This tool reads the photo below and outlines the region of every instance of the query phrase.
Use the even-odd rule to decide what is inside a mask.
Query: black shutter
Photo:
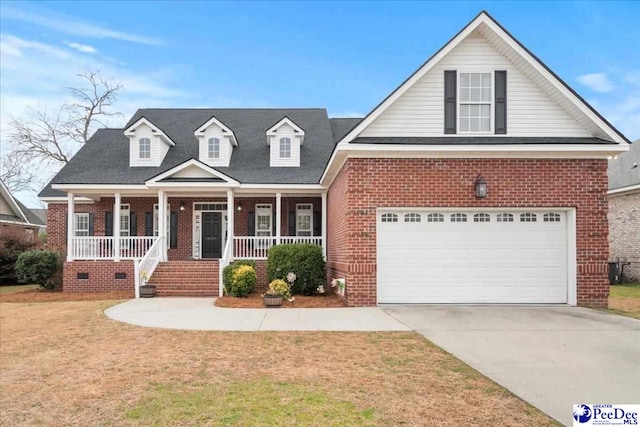
[[[316,236],[321,236],[321,212],[316,210],[313,214],[313,235]]]
[[[296,213],[295,211],[291,211],[289,212],[288,223],[288,232],[289,236],[296,236]]]
[[[177,212],[171,212],[170,217],[170,248],[174,249],[177,248],[178,244],[178,238],[177,234],[178,230],[178,217]]]
[[[457,89],[456,91],[457,79],[456,70],[449,70],[444,72],[444,99],[445,103],[444,114],[445,119],[444,121],[445,125],[444,134],[456,134],[456,109],[457,111],[456,99]]]
[[[507,71],[495,71],[495,134],[507,134],[507,129]]]
[[[153,219],[153,212],[146,212],[145,217],[145,235],[148,236],[153,236],[154,234]]]
[[[249,211],[247,217],[247,235],[250,236],[255,236],[255,212],[253,211]]]
[[[68,213],[65,213],[64,217],[64,221],[65,239],[64,243],[65,247],[68,241],[68,231],[69,233],[68,226]]]
[[[137,236],[137,219],[136,214],[135,212],[131,212],[129,222],[130,220],[130,228],[129,232],[130,236]]]
[[[88,235],[90,236],[94,236],[94,215],[93,213],[89,213],[88,218]]]
[[[113,216],[112,212],[105,212],[105,236],[113,236]]]
[[[275,208],[272,213],[272,236],[276,236],[276,213]]]

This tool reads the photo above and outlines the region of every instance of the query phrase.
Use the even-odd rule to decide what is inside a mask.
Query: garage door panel
[[[514,222],[498,222],[496,212],[465,212],[468,222],[451,222],[453,212],[440,212],[444,217],[444,222],[426,222],[427,215],[434,211],[416,209],[398,213],[399,222],[393,223],[378,223],[378,301],[382,303],[527,303],[563,303],[567,301],[567,235],[565,214],[560,212],[560,222],[543,222],[543,212],[535,214],[537,222],[520,222],[520,212],[512,212]],[[404,223],[404,213],[417,213],[421,215],[421,222]],[[489,218],[489,222],[473,222],[476,213],[483,219]]]

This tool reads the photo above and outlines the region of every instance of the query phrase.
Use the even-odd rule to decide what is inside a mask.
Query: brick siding
[[[606,307],[608,295],[607,260],[608,254],[607,197],[607,160],[491,159],[363,159],[348,159],[331,186],[328,196],[328,277],[345,277],[347,281],[346,299],[351,306],[372,306],[376,304],[376,209],[383,207],[576,207],[577,261],[577,301],[579,305]],[[489,196],[484,199],[475,199],[473,182],[479,173],[488,182]]]
[[[133,261],[128,260],[119,262],[107,261],[81,261],[65,262],[63,269],[63,291],[72,293],[83,292],[133,291],[135,282]],[[115,273],[126,273],[126,279],[115,279]],[[88,273],[88,279],[77,279],[78,273]]]
[[[632,263],[624,267],[623,274],[623,280],[628,281],[640,281],[640,192],[630,193],[632,194],[609,195],[609,213],[608,217],[609,223],[609,233],[610,255],[611,260],[621,259]]]

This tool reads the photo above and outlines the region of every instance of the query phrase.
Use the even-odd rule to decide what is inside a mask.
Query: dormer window
[[[280,145],[279,150],[280,158],[283,159],[290,159],[291,157],[291,139],[287,137],[282,137],[284,138],[280,138]]]
[[[472,133],[485,132],[491,132],[492,114],[492,73],[467,73],[461,72],[459,75],[459,126],[460,132],[468,132]]]
[[[211,159],[219,159],[220,157],[220,139],[218,138],[209,138],[208,143],[208,158]]]
[[[150,159],[151,157],[151,140],[148,138],[140,138],[139,143],[139,158],[142,159]]]

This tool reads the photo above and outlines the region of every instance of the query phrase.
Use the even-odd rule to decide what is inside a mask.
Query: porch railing
[[[136,260],[134,262],[135,286],[135,295],[138,299],[140,295],[140,287],[144,281],[150,279],[157,266],[163,259],[162,248],[162,243],[164,237],[155,238],[155,242],[151,245],[146,253],[140,261]]]
[[[78,236],[72,238],[72,246],[70,250],[73,258],[77,260],[88,260],[111,259],[116,258],[115,247],[115,239],[118,237],[108,236]],[[129,237],[119,237],[120,249],[119,259],[142,259],[157,239],[156,237],[148,236],[133,236]]]
[[[223,251],[222,256],[219,262],[219,295],[220,297],[224,296],[223,270],[227,266],[233,261],[233,255],[232,251],[233,245],[231,244],[231,240],[227,240]]]
[[[235,259],[266,259],[268,254],[268,250],[277,244],[277,237],[245,236],[234,236],[234,250],[233,254]],[[323,238],[319,236],[283,236],[279,238],[281,244],[303,243],[312,244],[323,246]]]

